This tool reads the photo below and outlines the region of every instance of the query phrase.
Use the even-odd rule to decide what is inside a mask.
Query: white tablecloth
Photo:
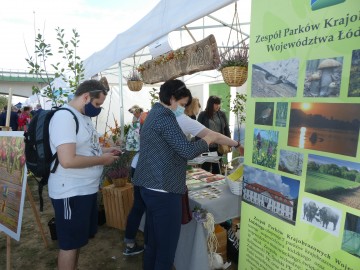
[[[202,224],[197,222],[193,219],[190,223],[182,226],[174,263],[177,270],[208,270],[210,269],[207,250],[207,233]],[[240,209],[241,197],[236,195],[232,194],[227,184],[217,186],[222,192],[220,198],[210,200],[208,199],[196,199],[189,198],[190,207],[191,211],[196,205],[207,210],[214,215],[215,223],[217,224],[236,217],[240,217],[241,207]]]

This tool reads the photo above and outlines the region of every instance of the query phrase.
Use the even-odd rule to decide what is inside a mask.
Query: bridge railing
[[[38,75],[34,74],[30,74],[27,70],[23,70],[5,69],[0,69],[0,80],[4,81],[8,81],[27,82],[39,82],[39,83],[43,82],[43,78],[42,80]],[[56,76],[53,74],[48,74],[49,78],[53,78]],[[43,75],[46,76],[45,72]]]

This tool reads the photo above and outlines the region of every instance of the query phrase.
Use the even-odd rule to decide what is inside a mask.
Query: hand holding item
[[[233,148],[238,150],[240,155],[240,156],[244,156],[244,149],[243,145],[240,145],[242,144],[238,141],[237,140],[237,145],[231,147],[233,147]]]
[[[110,153],[112,153],[117,156],[118,156],[122,154],[122,152],[120,148],[120,146],[116,146],[118,147],[110,147]]]
[[[244,150],[245,152],[244,147],[244,146],[240,144],[239,145],[237,148],[239,151],[240,156],[244,156]]]
[[[118,159],[119,159],[119,156],[117,155],[112,154],[114,153],[105,153],[100,157],[104,160],[103,161],[102,165],[109,165],[111,164]]]
[[[120,146],[112,146],[114,147],[109,147],[101,149],[103,150],[103,153],[112,153],[112,154],[117,156],[121,154],[122,154],[122,152],[120,148]]]

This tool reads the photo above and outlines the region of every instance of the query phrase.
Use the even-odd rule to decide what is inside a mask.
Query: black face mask
[[[95,117],[99,115],[101,111],[102,108],[101,107],[97,108],[90,102],[86,104],[85,105],[84,110],[84,114],[89,117]]]

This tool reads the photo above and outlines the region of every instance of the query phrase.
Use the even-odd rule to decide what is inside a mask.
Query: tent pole
[[[120,138],[121,142],[124,142],[124,115],[123,98],[123,91],[122,74],[122,65],[121,60],[118,65],[119,67],[118,71],[119,71],[118,77],[119,79],[119,88],[120,106],[120,112],[119,110],[120,116],[120,120],[121,134]]]

